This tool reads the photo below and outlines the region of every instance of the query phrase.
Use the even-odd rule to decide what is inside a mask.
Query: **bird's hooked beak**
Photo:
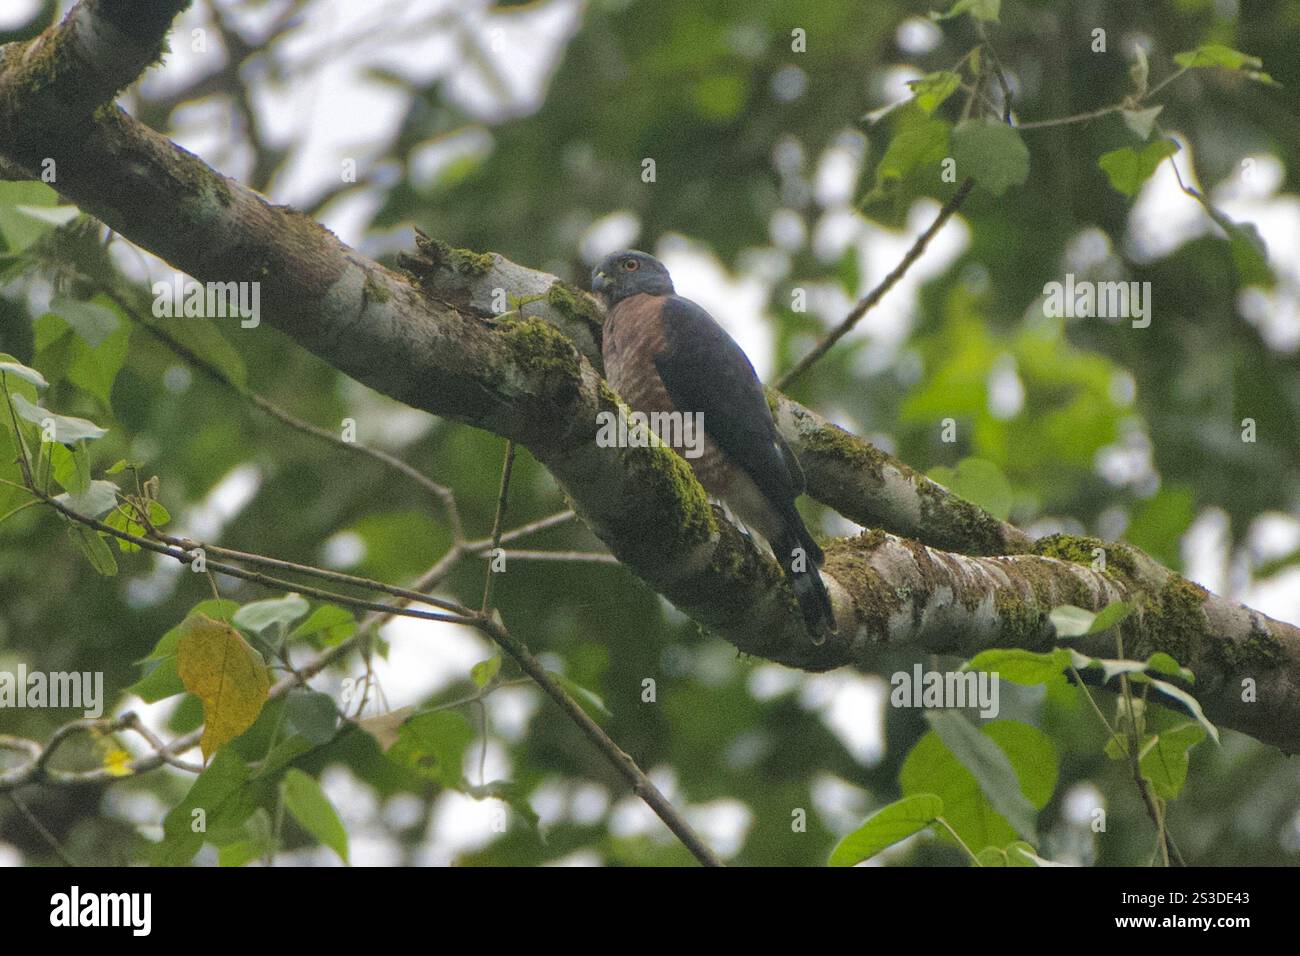
[[[606,290],[609,284],[607,275],[602,271],[598,271],[593,276],[591,286],[592,292],[598,294]]]

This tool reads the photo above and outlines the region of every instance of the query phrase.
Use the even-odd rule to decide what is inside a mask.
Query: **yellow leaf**
[[[223,744],[239,736],[255,722],[268,698],[270,683],[268,671],[262,658],[232,625],[202,616],[187,620],[177,648],[177,670],[185,688],[202,699],[205,726],[200,745],[205,760]]]
[[[400,727],[415,713],[415,706],[407,706],[390,712],[361,719],[357,722],[360,727],[375,737],[383,751],[387,752],[398,739]]]
[[[133,772],[129,766],[131,758],[129,753],[120,749],[115,749],[108,753],[103,760],[103,766],[110,775],[116,777],[130,776]]]

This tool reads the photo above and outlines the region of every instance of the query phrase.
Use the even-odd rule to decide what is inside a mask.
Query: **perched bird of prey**
[[[702,306],[677,295],[665,265],[646,253],[630,250],[609,254],[593,271],[592,290],[609,309],[603,329],[603,356],[607,381],[631,408],[665,424],[671,413],[702,416],[703,446],[684,455],[704,489],[770,545],[798,599],[811,637],[818,644],[835,625],[829,597],[818,571],[824,556],[796,509],[795,500],[804,489],[804,476],[798,461],[778,431],[756,373],[742,349]],[[675,443],[665,427],[654,427],[665,444],[680,444],[681,430]]]

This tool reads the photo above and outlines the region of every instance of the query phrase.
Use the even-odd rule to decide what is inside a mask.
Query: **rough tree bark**
[[[59,23],[34,40],[0,48],[0,176],[35,179],[52,159],[59,193],[122,235],[200,281],[260,282],[265,320],[344,373],[403,403],[519,441],[554,474],[582,518],[622,562],[686,613],[750,654],[811,671],[871,662],[884,646],[966,656],[988,647],[1046,648],[1054,643],[1050,608],[1068,603],[1095,610],[1122,598],[1140,608],[1122,627],[1130,657],[1164,649],[1197,675],[1196,694],[1210,718],[1291,752],[1300,751],[1300,630],[1198,588],[1129,546],[1059,535],[1036,542],[773,390],[768,394],[779,424],[806,467],[810,495],[874,531],[829,545],[826,572],[841,633],[821,646],[810,643],[779,569],[715,510],[681,458],[662,448],[603,448],[596,443],[598,412],[615,410],[618,400],[599,374],[600,311],[584,292],[496,255],[466,252],[423,238],[406,274],[392,271],[348,248],[316,222],[229,179],[114,106],[112,99],[160,57],[168,25],[189,0],[83,0]],[[491,307],[498,290],[519,306],[501,316]],[[1257,683],[1257,703],[1242,702],[1242,680]],[[1096,547],[1107,551],[1106,571],[1091,569]],[[1110,642],[1095,639],[1081,649],[1104,654]]]

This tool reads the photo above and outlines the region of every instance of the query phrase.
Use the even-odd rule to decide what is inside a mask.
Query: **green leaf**
[[[76,513],[85,517],[97,519],[113,510],[117,505],[118,486],[113,483],[101,480],[92,480],[84,492],[74,495],[65,493],[55,496],[55,500]]]
[[[253,775],[253,779],[257,781],[277,779],[283,770],[299,758],[313,750],[314,746],[306,737],[298,732],[274,745],[263,759]],[[289,710],[286,705],[285,714]]]
[[[1006,851],[1001,848],[993,846],[988,846],[976,854],[977,861],[982,868],[1004,868],[1011,865]]]
[[[185,692],[185,687],[177,672],[174,656],[170,656],[149,669],[141,679],[127,688],[128,692],[133,693],[147,703],[153,703]]]
[[[278,646],[289,626],[309,612],[309,603],[297,593],[291,593],[283,597],[253,602],[243,606],[234,616],[233,623],[238,627],[265,637],[263,632],[274,627],[273,639]]]
[[[228,748],[218,752],[210,763],[198,777],[183,800],[168,813],[164,821],[164,839],[156,850],[157,864],[164,866],[180,866],[188,863],[203,844],[207,828],[213,824],[223,806],[237,798],[249,777],[249,766],[236,754]]]
[[[554,671],[546,672],[564,689],[590,714],[608,717],[612,715],[601,697],[592,691],[584,687],[562,674]]]
[[[958,177],[972,176],[979,185],[997,197],[1001,195],[1009,188],[1024,183],[1028,177],[1030,165],[1029,153],[1018,131],[1004,123],[991,118],[964,120],[952,132],[952,155],[956,161]]]
[[[928,117],[918,108],[910,111],[901,109],[892,138],[876,168],[874,189],[863,200],[863,204],[868,204],[884,196],[901,181],[915,172],[931,166],[935,168],[937,180],[937,168],[948,152],[950,125],[945,121]]]
[[[1015,832],[1002,816],[995,811],[972,775],[949,750],[934,731],[929,731],[920,738],[907,755],[899,772],[900,789],[905,796],[932,793],[943,800],[945,820],[969,847],[978,848],[990,845],[1003,845],[1017,838]],[[935,831],[940,840],[953,844],[952,837],[941,827]]]
[[[1132,147],[1126,147],[1105,153],[1098,160],[1098,167],[1106,173],[1112,187],[1131,199],[1164,160],[1178,151],[1179,147],[1174,140],[1162,139],[1149,144],[1139,151]]]
[[[1164,652],[1154,652],[1145,663],[1145,670],[1149,673],[1157,673],[1175,677],[1190,683],[1195,683],[1195,675],[1190,669],[1182,666],[1170,655]]]
[[[414,715],[399,726],[397,740],[387,751],[388,757],[418,774],[436,781],[447,787],[456,788],[461,785],[464,753],[474,734],[467,720],[459,713],[449,710],[440,710]]]
[[[498,654],[476,664],[471,668],[471,679],[477,687],[484,688],[499,673],[502,662],[502,657]]]
[[[247,370],[242,358],[221,332],[213,319],[186,318],[160,321],[167,334],[179,344],[213,365],[227,378],[241,388],[247,386]]]
[[[851,243],[845,250],[836,266],[836,275],[841,287],[850,299],[857,299],[861,281],[859,262],[859,249]]]
[[[1257,227],[1251,223],[1234,223],[1224,215],[1212,216],[1227,234],[1234,266],[1242,286],[1256,285],[1269,288],[1276,284],[1276,275],[1268,261],[1267,247]]]
[[[55,227],[63,226],[75,219],[80,214],[80,210],[74,206],[43,207],[18,205],[13,207],[15,212],[41,223]]]
[[[58,443],[47,445],[51,460],[51,472],[56,482],[71,495],[83,495],[89,490],[91,481],[89,457],[83,443],[79,443],[71,448]]]
[[[373,737],[383,751],[387,752],[399,741],[401,729],[404,725],[415,713],[415,705],[409,705],[395,710],[362,718],[356,721],[359,727]]]
[[[1014,499],[1014,494],[1010,484],[997,465],[984,459],[969,457],[960,461],[955,469],[940,465],[928,472],[928,477],[964,499],[979,506],[1001,520],[1005,520],[1009,515]]]
[[[351,636],[356,631],[356,621],[351,611],[333,604],[321,604],[301,623],[288,635],[288,639],[319,637],[320,646],[332,646]]]
[[[518,813],[535,831],[539,826],[540,818],[529,802],[526,788],[517,782],[505,780],[494,780],[481,785],[467,786],[464,791],[477,800],[490,798],[502,800]]]
[[[1134,612],[1134,607],[1130,602],[1116,601],[1105,606],[1096,616],[1090,628],[1089,633],[1104,633],[1128,618]]]
[[[1032,843],[1037,843],[1036,810],[1024,793],[1020,779],[1007,754],[996,742],[958,712],[950,711],[926,711],[926,719],[947,748],[973,776],[995,810],[1010,823],[1017,833]],[[1053,764],[1052,773],[1054,782],[1055,768]]]
[[[349,862],[349,853],[347,833],[335,810],[315,779],[295,768],[290,768],[280,784],[281,795],[285,806],[299,824],[322,844],[333,850],[345,864]]]
[[[273,823],[265,808],[259,807],[240,828],[241,837],[229,842],[219,844],[218,863],[220,867],[239,867],[268,856],[276,850],[278,845],[275,837]]]
[[[11,376],[24,380],[42,390],[48,387],[48,383],[40,372],[21,363],[6,353],[0,353],[0,374]]]
[[[1147,737],[1143,740],[1139,752],[1139,769],[1143,777],[1149,781],[1158,795],[1165,799],[1177,798],[1185,782],[1189,764],[1188,751],[1206,737],[1205,730],[1195,722],[1189,721]]]
[[[700,115],[708,119],[717,120],[727,120],[737,115],[744,109],[747,93],[747,85],[744,77],[738,74],[725,73],[706,76],[695,83],[692,92],[692,101]]]
[[[1008,867],[1023,868],[1033,867],[1038,865],[1035,860],[1041,859],[1034,854],[1032,846],[1024,841],[1016,841],[1005,847],[989,846],[977,854],[977,858],[981,866],[988,867],[1004,868]],[[1043,861],[1044,865],[1055,865],[1047,862]]]
[[[1208,720],[1196,698],[1189,693],[1174,685],[1162,680],[1152,679],[1150,685],[1165,695],[1179,702],[1207,732],[1217,744],[1220,740],[1219,733],[1216,726]]]
[[[1157,117],[1163,109],[1163,105],[1157,105],[1146,109],[1132,110],[1122,110],[1121,114],[1124,122],[1132,132],[1144,141],[1149,139],[1154,128]]]
[[[1189,669],[1182,667],[1170,656],[1161,652],[1154,653],[1146,662],[1128,659],[1112,659],[1089,657],[1070,649],[1071,665],[1080,671],[1092,668],[1100,668],[1103,672],[1103,683],[1107,683],[1121,674],[1139,682],[1155,682],[1150,673],[1156,673],[1176,677],[1189,683],[1193,683],[1195,679],[1194,675]]]
[[[1034,652],[1022,649],[993,649],[979,653],[966,664],[964,669],[984,671],[997,674],[999,678],[1023,685],[1030,685],[1054,683],[1065,683],[1064,673],[1070,665],[1070,656],[1067,650],[1059,648],[1046,652]]]
[[[50,302],[50,311],[67,322],[87,344],[93,348],[98,346],[123,324],[114,309],[98,302],[56,297]]]
[[[339,717],[338,708],[330,694],[296,688],[288,694],[285,715],[290,725],[310,743],[319,746],[331,741],[337,731]]]
[[[1000,0],[957,0],[946,13],[931,12],[930,17],[937,21],[945,20],[967,13],[974,19],[987,22],[997,22],[1000,14]]]
[[[1212,205],[1199,191],[1195,196],[1210,217],[1227,235],[1234,265],[1242,285],[1256,285],[1271,287],[1276,284],[1276,277],[1268,261],[1267,247],[1256,226],[1251,223],[1237,223]]]
[[[96,572],[105,576],[114,576],[117,572],[117,565],[110,549],[99,532],[79,522],[71,522],[69,526],[69,532]]]
[[[58,194],[46,184],[32,181],[14,182],[0,182],[0,237],[11,252],[20,252],[32,245],[53,228],[53,224],[32,214],[33,209],[57,207],[59,200]]]
[[[1174,58],[1176,64],[1184,68],[1222,68],[1241,72],[1252,80],[1268,85],[1279,85],[1266,73],[1262,72],[1263,61],[1259,58],[1219,44],[1206,44],[1189,51],[1178,53]]]
[[[1134,609],[1133,605],[1120,601],[1109,604],[1099,612],[1095,613],[1072,605],[1064,605],[1053,609],[1048,616],[1056,631],[1057,638],[1068,639],[1102,633],[1109,630],[1131,615]]]
[[[113,385],[129,354],[130,328],[124,323],[98,345],[93,347],[81,341],[76,341],[67,370],[67,379],[82,390],[98,398],[107,409],[110,405]]]
[[[121,504],[104,520],[110,527],[141,538],[146,535],[147,529],[135,520],[136,514],[134,507],[126,504]],[[157,500],[149,500],[147,506],[149,521],[157,528],[162,528],[171,518],[166,509]],[[139,545],[117,537],[116,541],[122,553],[131,553],[141,550]]]
[[[1111,659],[1090,657],[1072,650],[1070,652],[1073,666],[1081,672],[1088,669],[1101,669],[1103,673],[1103,683],[1107,683],[1120,675],[1145,678],[1146,662],[1127,659]]]
[[[1053,609],[1049,614],[1049,618],[1056,631],[1056,636],[1060,639],[1066,639],[1087,634],[1096,617],[1094,613],[1072,605],[1065,605]]]
[[[107,434],[107,429],[102,428],[87,420],[75,417],[58,415],[40,406],[30,402],[20,394],[10,395],[18,416],[45,429],[47,423],[52,425],[52,439],[61,443],[70,445],[84,439],[91,440],[102,437]]]
[[[1053,867],[1063,867],[1068,865],[1046,859],[1036,854],[1031,846],[1022,842],[1018,842],[1007,848],[1007,854],[1012,866]]]
[[[1177,566],[1180,559],[1180,541],[1197,513],[1195,494],[1190,486],[1171,483],[1162,486],[1156,494],[1142,502],[1133,509],[1125,536],[1127,542],[1143,550],[1167,566]]]
[[[958,74],[946,71],[940,71],[928,74],[922,78],[908,82],[913,92],[917,105],[928,115],[932,113],[960,87],[960,78]]]
[[[829,866],[851,866],[870,858],[882,850],[930,826],[943,814],[943,800],[932,794],[916,794],[899,800],[886,806],[871,816],[857,829],[842,838],[831,853]]]

